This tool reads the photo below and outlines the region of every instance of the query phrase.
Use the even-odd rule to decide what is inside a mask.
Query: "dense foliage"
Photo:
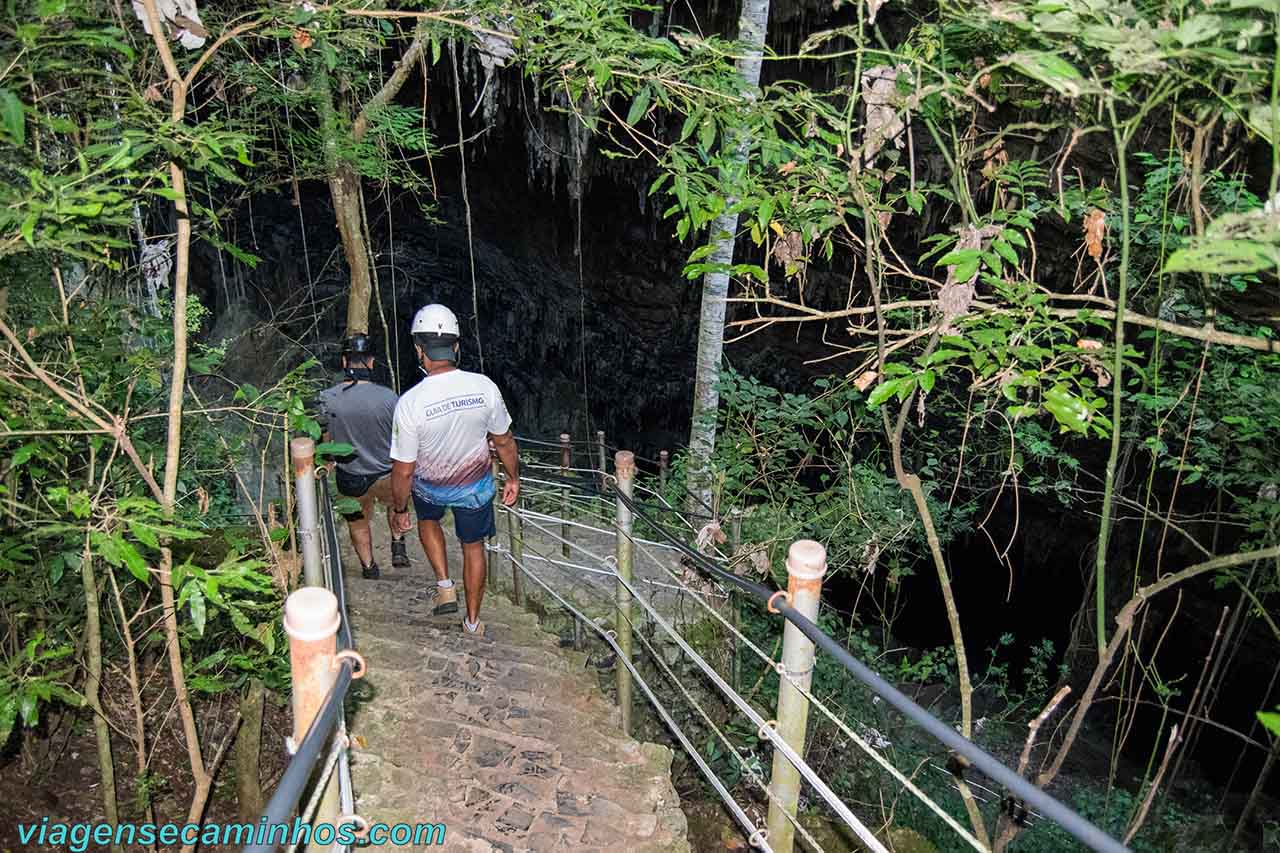
[[[284,686],[277,606],[296,581],[285,499],[265,488],[291,434],[316,431],[305,412],[310,364],[300,343],[264,372],[266,390],[217,378],[229,348],[258,346],[251,334],[215,341],[209,323],[234,313],[241,274],[261,260],[236,230],[258,193],[326,181],[351,285],[348,330],[383,308],[364,195],[402,193],[425,217],[435,216],[437,141],[426,90],[434,68],[447,64],[460,101],[459,62],[480,64],[486,115],[503,85],[533,91],[585,151],[631,164],[686,253],[685,274],[730,273],[730,333],[743,349],[799,331],[814,352],[801,387],[778,388],[747,370],[722,375],[715,503],[744,510],[740,570],[779,580],[782,550],[799,536],[822,540],[842,581],[858,592],[824,624],[908,683],[945,685],[962,732],[982,738],[974,701],[994,692],[1006,725],[996,745],[1014,751],[1059,684],[1076,687],[1036,781],[1053,783],[1092,708],[1109,703],[1112,761],[1097,789],[1078,791],[1082,808],[1155,850],[1193,821],[1163,795],[1176,776],[1237,649],[1259,637],[1274,649],[1280,514],[1274,462],[1280,457],[1280,358],[1275,337],[1280,238],[1280,7],[1273,1],[1122,3],[1099,0],[1007,0],[970,4],[826,3],[816,25],[768,56],[761,87],[744,86],[734,34],[662,27],[672,10],[624,0],[416,3],[390,9],[355,3],[207,4],[201,21],[162,21],[152,0],[128,8],[95,0],[31,0],[4,8],[0,52],[0,393],[4,408],[0,556],[0,736],[88,703],[112,768],[106,722],[133,733],[139,791],[149,791],[148,755],[174,722],[147,717],[160,696],[178,705],[193,778],[191,814],[201,815],[210,784],[203,698]],[[965,589],[977,580],[947,553],[1024,498],[1096,524],[1082,552],[1087,589],[1067,649],[1024,635],[985,650],[966,647]],[[1178,585],[1239,597],[1224,636],[1207,629],[1206,657],[1160,673],[1160,635],[1142,622],[1159,595]],[[907,577],[936,583],[951,643],[891,655]],[[834,673],[819,670],[816,690],[844,715],[884,732],[902,768],[927,756]],[[956,808],[995,849],[1059,849],[1060,840],[980,808],[962,782]],[[261,325],[300,342],[334,323],[308,274]],[[1118,779],[1121,754],[1139,706],[1159,707],[1161,722],[1133,779]],[[192,247],[218,262],[219,305],[187,298]],[[731,262],[716,257],[716,221],[732,212],[740,225]],[[842,792],[873,802],[880,792],[871,776],[842,780]],[[991,552],[1012,578],[1017,525]],[[884,822],[939,829],[904,806]],[[747,669],[766,705],[777,680]],[[1247,826],[1254,800],[1231,818],[1237,839]],[[999,655],[1006,644],[1022,651],[1015,673]],[[764,622],[746,630],[765,646],[775,638]],[[418,73],[420,104],[400,91]],[[456,102],[457,143],[465,152],[462,106]],[[741,780],[745,762],[716,754]],[[104,711],[103,687],[126,698]],[[815,736],[835,744],[839,726]]]

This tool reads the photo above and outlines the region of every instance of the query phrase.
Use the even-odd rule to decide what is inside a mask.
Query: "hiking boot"
[[[402,539],[392,539],[391,544],[391,565],[396,568],[409,568],[411,563],[407,555],[405,541]]]
[[[454,613],[458,612],[457,591],[457,585],[455,584],[447,588],[437,587],[435,598],[436,602],[433,611],[434,615],[442,615]]]
[[[462,625],[462,632],[466,637],[480,638],[485,636],[485,625],[482,621],[478,621],[477,628],[473,631],[468,628],[464,618]]]
[[[362,566],[361,573],[364,579],[380,579],[380,570],[375,560],[374,562],[367,566]]]

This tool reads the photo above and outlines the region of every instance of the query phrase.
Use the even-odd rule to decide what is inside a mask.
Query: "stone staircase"
[[[365,581],[341,529],[349,611],[357,647],[369,664],[369,674],[355,685],[348,707],[348,727],[353,739],[352,772],[357,812],[371,822],[446,824],[444,849],[464,851],[545,851],[549,850],[688,851],[686,821],[670,779],[671,751],[659,745],[639,743],[621,734],[618,710],[600,692],[584,653],[560,648],[556,638],[540,629],[537,619],[489,588],[481,609],[488,633],[482,639],[462,635],[460,614],[433,618],[428,590],[435,580],[416,540],[410,542],[411,569],[391,569],[385,523],[374,522],[375,553],[382,568],[381,580]],[[461,558],[448,527],[451,575],[460,586]],[[390,845],[382,849],[423,849]]]

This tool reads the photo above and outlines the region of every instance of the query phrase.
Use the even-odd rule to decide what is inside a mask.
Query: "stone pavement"
[[[363,580],[342,524],[340,529],[349,609],[356,646],[368,662],[369,674],[357,683],[348,707],[348,728],[353,738],[352,772],[357,812],[371,822],[445,823],[445,849],[463,851],[545,851],[549,850],[688,851],[686,821],[670,779],[671,752],[663,746],[639,743],[621,734],[617,709],[599,690],[595,671],[585,667],[586,654],[560,648],[556,638],[540,629],[536,618],[489,589],[481,608],[488,636],[478,639],[462,635],[460,614],[433,618],[427,590],[434,578],[415,536],[410,536],[411,569],[391,569],[386,525],[380,518],[374,522],[375,550],[383,575],[379,581]],[[451,575],[461,588],[461,557],[447,519]],[[389,845],[383,849],[424,849]]]

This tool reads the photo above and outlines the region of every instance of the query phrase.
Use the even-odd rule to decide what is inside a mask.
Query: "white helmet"
[[[450,335],[460,338],[460,328],[457,318],[451,310],[442,304],[429,304],[420,309],[414,317],[411,328],[411,334]]]
[[[420,309],[412,321],[411,332],[427,358],[434,361],[452,361],[456,363],[457,355],[455,348],[460,335],[459,323],[453,312],[442,304],[429,304]]]

